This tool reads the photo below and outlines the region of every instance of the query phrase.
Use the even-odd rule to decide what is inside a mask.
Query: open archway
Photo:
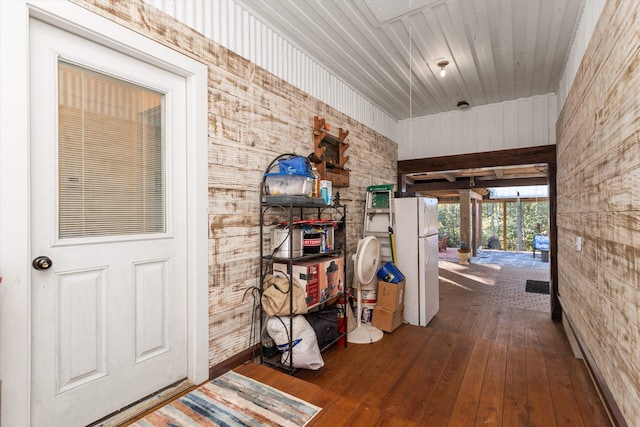
[[[477,194],[476,188],[500,187],[528,185],[549,185],[549,251],[550,273],[551,313],[553,319],[560,320],[561,312],[558,297],[557,282],[558,276],[557,259],[556,200],[556,145],[546,145],[536,147],[417,159],[399,161],[397,169],[398,187],[403,193],[427,194],[442,197],[447,194]],[[468,216],[470,223],[473,221],[473,203],[470,199],[470,206]],[[471,231],[467,237],[470,242],[473,235]],[[474,226],[470,225],[469,230]]]

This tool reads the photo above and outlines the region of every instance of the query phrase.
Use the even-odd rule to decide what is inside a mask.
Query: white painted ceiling
[[[299,48],[322,64],[396,120],[454,110],[462,99],[475,106],[556,92],[584,0],[238,0],[241,4]],[[437,63],[443,60],[449,61],[445,77],[441,77]]]

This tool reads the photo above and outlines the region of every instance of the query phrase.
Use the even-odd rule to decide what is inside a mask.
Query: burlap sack
[[[261,300],[263,310],[270,316],[285,316],[293,314],[302,314],[307,313],[307,306],[305,296],[305,291],[297,280],[293,277],[293,305],[290,304],[289,290],[290,284],[289,279],[285,277],[275,277],[268,273],[263,280],[263,292]]]

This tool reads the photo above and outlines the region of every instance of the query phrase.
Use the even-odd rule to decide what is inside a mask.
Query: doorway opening
[[[491,252],[506,249],[515,250],[523,261],[536,262],[548,273],[549,307],[553,318],[559,318],[559,305],[557,301],[556,231],[555,220],[556,203],[555,182],[556,169],[555,160],[555,146],[550,146],[410,160],[398,162],[398,183],[403,192],[424,196],[437,197],[444,213],[448,207],[449,223],[458,218],[458,229],[448,230],[444,226],[440,233],[448,235],[447,249],[441,252],[439,257],[455,262],[457,258],[457,250],[464,242],[472,251],[472,263],[488,265],[482,261],[490,261]],[[536,257],[530,249],[533,241],[532,235],[547,234],[549,244],[544,263],[538,250]],[[547,196],[517,197],[518,188],[524,196],[524,189],[530,186],[542,186],[548,190]],[[506,187],[516,187],[516,197],[499,198],[495,196]],[[522,220],[523,215],[518,210],[529,210],[529,221],[524,227],[515,223]],[[483,219],[488,217],[494,220],[492,233],[490,224],[483,231]],[[457,207],[459,211],[457,215],[453,212]],[[491,250],[490,245],[500,248]],[[513,227],[509,227],[509,222],[514,222]]]

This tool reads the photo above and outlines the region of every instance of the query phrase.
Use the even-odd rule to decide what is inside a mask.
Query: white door
[[[185,79],[156,67],[33,19],[30,37],[31,170],[31,254],[41,258],[32,275],[32,426],[83,426],[187,376],[187,325],[186,230]]]

